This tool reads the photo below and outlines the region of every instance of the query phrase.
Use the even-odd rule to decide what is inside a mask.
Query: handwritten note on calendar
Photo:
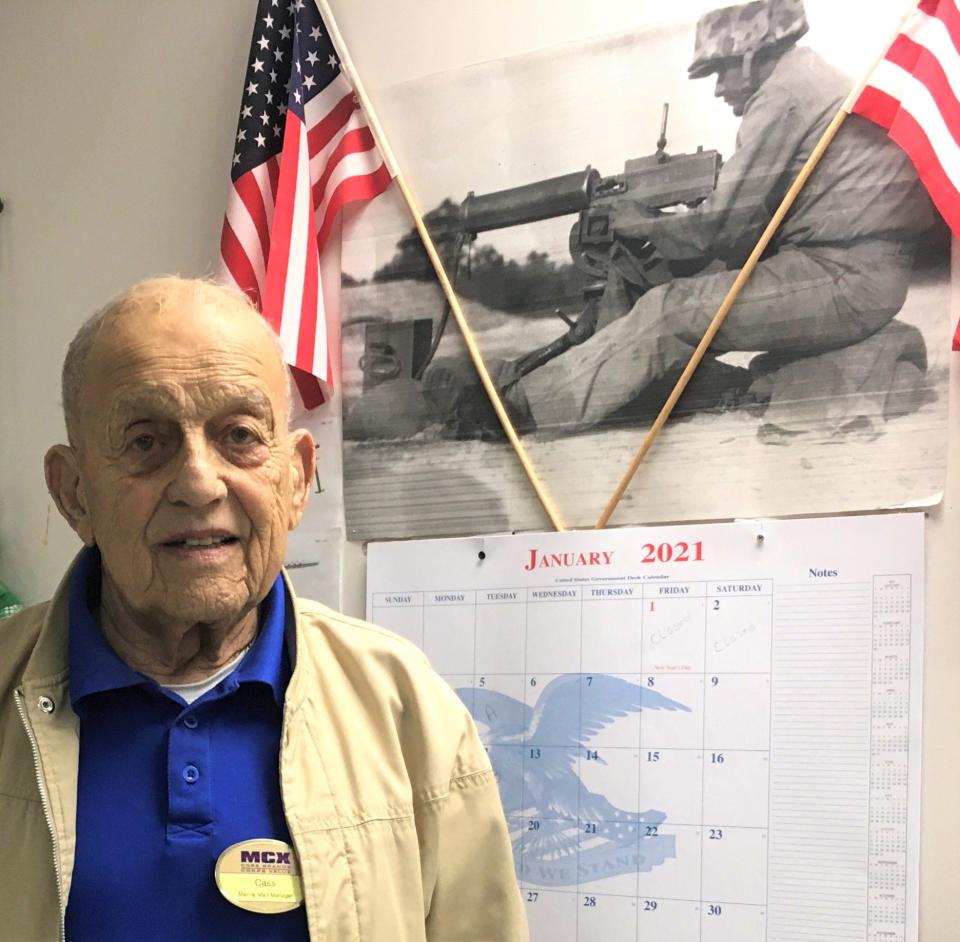
[[[917,931],[923,600],[923,518],[919,513],[861,517],[755,522],[371,544],[368,557],[367,617],[421,646],[471,711],[496,771],[533,939],[545,942],[669,939],[673,942],[794,942],[798,939],[916,942]]]

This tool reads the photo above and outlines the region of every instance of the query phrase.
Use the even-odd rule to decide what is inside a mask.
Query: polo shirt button
[[[200,771],[195,765],[189,764],[182,769],[182,778],[189,784],[193,784],[200,778]]]
[[[196,716],[192,714],[187,714],[183,719],[183,725],[189,729],[196,729],[198,726],[198,720]]]

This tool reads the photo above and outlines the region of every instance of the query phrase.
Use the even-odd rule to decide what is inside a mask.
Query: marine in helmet
[[[717,73],[716,95],[730,105],[736,117],[741,117],[750,97],[773,71],[780,54],[806,34],[809,28],[801,0],[756,0],[746,4],[718,9],[703,15],[697,25],[694,59],[688,68],[689,78],[701,78]]]
[[[714,193],[692,212],[662,214],[625,199],[617,205],[613,228],[623,238],[649,240],[681,276],[641,294],[612,267],[594,336],[520,379],[507,365],[497,364],[498,386],[521,429],[576,429],[625,418],[651,389],[661,389],[678,377],[769,220],[850,90],[851,81],[810,48],[797,43],[809,29],[801,0],[755,0],[707,12],[698,22],[690,78],[716,77],[716,92],[741,119],[735,151],[722,168]],[[863,418],[855,412],[868,402],[886,416],[906,409],[926,370],[925,347],[920,331],[894,320],[906,298],[916,245],[933,224],[935,212],[910,162],[878,126],[851,115],[796,202],[715,339],[710,350],[764,352],[752,360],[750,382],[772,400],[802,401],[813,387],[829,408],[821,417],[837,428]],[[460,396],[456,421],[461,432],[470,433],[470,397]]]

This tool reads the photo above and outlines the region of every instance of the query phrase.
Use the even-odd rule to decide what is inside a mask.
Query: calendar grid
[[[466,702],[485,735],[511,829],[518,872],[535,942],[616,942],[668,937],[673,942],[785,942],[829,936],[832,942],[905,942],[910,900],[907,890],[910,708],[917,691],[911,684],[912,576],[885,576],[849,569],[857,578],[836,577],[818,560],[789,578],[776,568],[743,578],[689,578],[686,570],[642,578],[570,579],[486,580],[464,590],[429,589],[426,582],[398,580],[370,593],[372,619],[414,639]],[[485,543],[488,560],[497,556],[495,540]]]
[[[701,763],[700,818],[701,822],[700,845],[699,877],[698,896],[703,898],[704,868],[704,845],[707,830],[706,825],[705,805],[706,785],[706,758],[707,752],[706,729],[706,708],[701,717],[701,736],[700,749]],[[701,681],[706,696],[706,654],[708,647],[708,606],[704,606],[703,630],[704,670]],[[703,940],[703,913],[701,912],[700,928],[698,938]]]
[[[583,725],[583,629],[583,600],[581,595],[578,606],[578,656],[577,667],[581,681],[577,686],[577,729],[582,731]],[[577,796],[577,830],[578,852],[582,851],[584,842],[584,823],[581,805],[582,791],[578,789]],[[582,782],[583,749],[578,747],[577,754],[577,766],[578,776]],[[580,872],[578,866],[577,877],[577,893],[578,899],[581,891],[580,878]],[[583,736],[578,736],[579,740]]]
[[[529,630],[529,609],[524,605],[522,655],[524,672],[522,681],[524,695],[526,691],[528,638]],[[520,873],[518,875],[521,887],[524,887],[524,859],[523,820],[522,815],[526,809],[521,805],[519,812],[521,816],[521,830],[520,835],[517,839],[519,846]],[[522,793],[525,797],[526,786],[525,781],[525,762],[526,746],[522,746],[520,752],[521,785]]]
[[[474,593],[473,610],[473,645],[472,672],[474,679],[479,676],[477,659],[479,635],[480,628],[478,618],[476,595]],[[475,709],[475,688],[471,697],[471,710]],[[476,680],[474,680],[474,689],[476,684]]]
[[[745,908],[762,912],[766,903],[711,894],[709,900],[705,896],[704,857],[710,830],[707,826],[706,791],[706,768],[709,755],[723,757],[721,750],[711,750],[707,741],[707,718],[701,707],[696,742],[686,745],[657,737],[664,734],[645,729],[646,711],[640,710],[637,719],[637,747],[608,743],[603,746],[603,756],[634,755],[641,766],[644,751],[659,753],[661,758],[688,754],[697,758],[700,770],[698,817],[673,816],[666,822],[671,835],[678,837],[689,831],[697,838],[697,874],[694,894],[659,893],[645,898],[647,906],[674,903],[691,903],[697,916],[695,938],[699,942],[709,939],[705,932],[706,912],[727,907]],[[730,679],[769,678],[769,670],[726,669],[707,664],[709,632],[707,603],[711,600],[706,582],[694,583],[704,604],[700,608],[700,648],[702,652],[697,671],[666,670],[647,660],[646,646],[641,642],[636,676],[637,682],[652,690],[678,679],[695,680],[701,691],[705,691],[710,678],[715,684]],[[479,661],[482,625],[477,613],[480,602],[473,596],[468,606],[472,617],[463,624],[473,635],[467,672],[473,684],[470,697],[475,698],[480,682],[509,682],[511,677],[521,681],[530,705],[535,702],[530,690],[548,675],[536,671],[530,661],[530,600],[523,607],[522,638],[523,672],[498,671],[494,674],[484,672],[485,666]],[[519,841],[518,866],[521,886],[527,890],[536,885],[523,877],[527,867],[526,828],[575,825],[581,851],[587,846],[586,827],[622,824],[622,818],[588,817],[584,815],[578,791],[575,815],[569,818],[523,818]],[[592,904],[599,899],[641,899],[641,876],[639,872],[633,875],[631,893],[612,889],[594,890],[578,876],[574,891],[552,890],[547,892]],[[583,596],[577,603],[576,677],[581,681],[577,696],[577,725],[582,727],[584,682],[592,676],[584,668],[585,637],[583,622]],[[637,812],[630,817],[636,822],[634,844],[638,858],[642,857],[645,834],[642,824],[644,783],[642,774],[637,774]],[[565,748],[563,743],[539,739],[535,744],[531,740],[520,752],[521,779],[525,782],[534,750],[555,750]],[[426,613],[444,608],[426,596],[419,605],[421,616],[418,642],[432,655],[429,644],[430,626]],[[651,601],[638,606],[640,639],[647,633],[646,614],[654,611],[656,603]],[[579,749],[576,758],[577,778],[582,778],[591,750]],[[753,825],[741,822],[735,826],[739,832],[765,834],[767,824]],[[734,751],[739,755],[768,755],[768,749],[742,745]],[[723,821],[710,819],[717,833],[731,827]],[[519,811],[529,812],[530,803],[524,783],[524,795]],[[448,672],[451,683],[458,683],[462,675]],[[455,589],[447,595],[467,597],[468,593]],[[663,604],[669,610],[676,600],[667,598]],[[643,928],[638,917],[636,925],[638,939]],[[618,664],[603,664],[605,668],[619,668]],[[672,585],[666,582],[661,591],[668,591]],[[514,587],[512,591],[523,592],[527,589]],[[606,673],[595,669],[596,676]],[[763,666],[769,668],[769,657]],[[619,676],[610,671],[607,676]]]
[[[636,845],[638,860],[641,853],[642,830],[640,825],[639,814],[643,808],[644,762],[644,713],[641,709],[637,717],[637,747],[638,765],[636,806],[638,810]],[[642,642],[646,627],[646,602],[642,600],[640,604],[640,636],[641,640],[639,660],[640,676],[645,676],[645,654]],[[638,907],[642,894],[639,868],[635,882],[635,896],[638,901]],[[641,941],[641,926],[640,913],[638,909],[635,929],[637,942]]]

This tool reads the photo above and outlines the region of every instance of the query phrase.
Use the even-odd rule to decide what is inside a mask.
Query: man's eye
[[[133,439],[131,443],[131,448],[135,451],[144,454],[149,453],[157,443],[156,436],[148,433],[144,433]]]
[[[240,446],[250,445],[258,441],[257,435],[249,428],[242,426],[236,426],[231,429],[228,434],[228,439],[230,444]]]

